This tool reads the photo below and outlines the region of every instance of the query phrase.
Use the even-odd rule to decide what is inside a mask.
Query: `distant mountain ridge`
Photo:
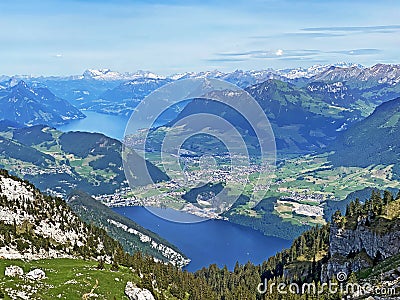
[[[178,73],[165,76],[148,71],[141,70],[134,72],[128,72],[122,73],[108,69],[88,69],[84,71],[82,75],[58,76],[36,76],[30,75],[0,76],[0,82],[12,79],[15,80],[23,80],[28,82],[71,81],[85,81],[92,80],[104,83],[108,81],[123,82],[147,79],[160,80],[168,80],[172,81],[190,78],[218,78],[238,85],[242,88],[271,79],[275,79],[297,83],[299,79],[304,79],[303,83],[318,81],[332,82],[353,80],[364,81],[373,80],[377,83],[387,83],[394,85],[400,83],[400,65],[392,64],[378,64],[368,67],[357,64],[341,62],[334,64],[327,64],[323,65],[319,64],[308,67],[304,67],[280,69],[274,69],[270,68],[258,70],[237,70],[229,72],[224,72],[217,70],[211,71],[189,72]]]
[[[297,153],[295,152],[314,151],[326,147],[336,136],[342,128],[362,118],[362,112],[356,109],[352,110],[346,108],[340,105],[333,105],[322,95],[317,94],[305,88],[300,88],[293,84],[274,79],[270,79],[261,83],[251,86],[245,89],[257,102],[265,112],[273,129],[278,150],[283,151]],[[188,104],[177,117],[177,118],[166,126],[171,126],[178,121],[190,115],[202,113],[211,113],[222,117],[243,132],[247,132],[246,135],[250,135],[253,130],[247,122],[236,112],[232,108],[215,101],[209,101],[201,99],[195,99]],[[186,128],[190,128],[190,124],[186,124]],[[230,97],[228,92],[226,97]]]
[[[68,102],[56,96],[46,88],[40,87],[30,87],[22,80],[15,84],[15,85],[10,81],[9,85],[3,86],[3,89],[0,89],[0,119],[6,119],[15,122],[27,125],[35,125],[40,124],[53,125],[62,124],[72,120],[81,119],[86,116]]]
[[[315,75],[312,79],[315,81],[348,81],[353,83],[358,81],[363,82],[373,81],[374,83],[394,85],[400,83],[400,65],[382,64],[377,64],[371,67],[364,67],[356,65],[345,68],[337,67],[331,67],[324,71],[320,73]]]
[[[341,62],[333,64],[327,64],[323,65],[319,64],[308,67],[303,67],[280,69],[275,69],[271,68],[256,70],[237,70],[230,72],[223,72],[218,70],[193,72],[185,72],[168,75],[160,75],[149,71],[139,70],[135,72],[125,72],[123,73],[106,68],[102,69],[86,69],[81,75],[59,76],[47,76],[19,75],[11,76],[1,75],[0,78],[4,81],[13,78],[20,80],[46,79],[79,80],[77,79],[83,80],[88,79],[106,81],[132,80],[145,78],[152,79],[167,79],[174,80],[190,78],[220,78],[229,81],[229,78],[235,78],[243,77],[254,78],[259,81],[264,81],[271,78],[272,75],[281,76],[289,79],[306,78],[310,78],[333,68],[339,68],[344,69],[356,67],[361,69],[365,68],[361,65],[352,63]]]
[[[33,88],[50,97],[43,86],[48,86],[80,108],[103,113],[129,116],[142,99],[156,89],[166,84],[187,78],[217,78],[231,82],[244,88],[263,106],[274,128],[278,148],[294,152],[316,150],[326,147],[339,133],[347,128],[353,123],[363,119],[382,103],[400,96],[400,66],[379,64],[371,67],[365,67],[353,64],[340,63],[329,65],[318,65],[307,68],[302,68],[279,70],[268,69],[259,71],[246,71],[222,72],[218,71],[190,72],[168,76],[162,76],[146,71],[139,71],[135,73],[119,73],[106,69],[96,70],[92,69],[85,71],[84,75],[65,77],[47,77],[30,78]],[[28,125],[42,123],[51,125],[49,121],[43,120],[49,116],[45,113],[41,113]],[[187,115],[193,106],[192,102],[180,115]],[[10,120],[25,123],[24,117],[15,117]],[[0,95],[9,89],[6,85],[1,84]],[[179,114],[182,107],[171,113],[172,118]],[[20,112],[16,108],[12,107],[11,111]],[[18,81],[16,76],[12,81]]]
[[[301,88],[317,89],[331,101],[332,97],[343,99],[341,106],[349,107],[359,100],[358,106],[365,107],[363,117],[372,112],[374,108],[385,100],[396,98],[400,93],[399,77],[400,65],[383,64],[367,67],[350,63],[336,63],[338,64],[317,65],[301,68],[277,69],[268,68],[261,70],[237,70],[230,72],[213,71],[187,72],[169,75],[159,75],[149,71],[142,71],[121,73],[107,69],[88,69],[82,75],[58,76],[3,76],[1,80],[25,81],[33,86],[46,87],[59,97],[67,100],[79,108],[110,114],[124,115],[128,116],[142,99],[155,89],[167,83],[189,78],[215,78],[228,81],[242,88],[246,88],[272,79],[292,83]],[[336,91],[339,84],[348,90],[341,89],[340,94],[333,96],[332,89]],[[0,91],[4,84],[0,82]]]
[[[165,77],[156,74],[148,71],[144,71],[140,70],[136,72],[132,73],[127,72],[125,73],[121,73],[107,69],[98,69],[100,70],[93,69],[89,69],[84,72],[82,76],[76,77],[79,78],[83,79],[104,80],[132,80],[142,78],[161,79],[165,79]]]
[[[332,65],[318,65],[308,68],[302,68],[279,70],[270,69],[260,70],[236,70],[232,72],[223,72],[216,70],[212,71],[190,72],[175,74],[168,76],[161,76],[150,72],[142,71],[135,73],[131,73],[127,77],[123,74],[115,75],[114,78],[130,78],[128,82],[124,82],[112,89],[107,90],[103,94],[99,96],[99,101],[83,105],[82,108],[106,111],[106,105],[112,105],[117,106],[116,110],[125,114],[132,110],[139,102],[151,92],[165,84],[184,79],[215,78],[224,80],[244,88],[264,82],[273,79],[290,82],[296,82],[300,79],[309,80],[314,76],[333,67],[339,66],[343,68],[350,68],[353,64],[340,63]],[[107,78],[106,74],[113,73],[107,69],[105,75],[103,70],[91,70],[90,74],[96,74],[90,78],[94,78]],[[124,101],[123,105],[114,103]],[[97,74],[104,74],[100,77]]]
[[[295,68],[283,69],[277,70],[278,73],[287,78],[293,80],[301,78],[305,78],[309,79],[320,74],[325,72],[331,69],[336,68],[346,69],[356,67],[360,68],[364,68],[362,65],[350,63],[342,62],[339,63],[322,65],[318,64],[307,68]]]

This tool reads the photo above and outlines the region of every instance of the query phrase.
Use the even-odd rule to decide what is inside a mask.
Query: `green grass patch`
[[[92,291],[98,295],[96,299],[128,299],[124,294],[124,290],[125,286],[128,281],[138,282],[139,279],[135,277],[132,271],[124,267],[120,267],[118,272],[110,271],[110,266],[106,264],[105,270],[97,270],[97,262],[72,259],[50,259],[26,262],[18,260],[3,260],[0,260],[0,288],[7,294],[10,290],[23,291],[30,295],[30,299],[66,299],[70,300],[77,299],[82,299],[83,295]],[[35,281],[26,280],[22,278],[5,277],[4,272],[5,268],[11,265],[16,265],[21,267],[26,273],[33,269],[37,268],[43,270],[46,274],[46,279]],[[11,299],[7,297],[4,299]]]

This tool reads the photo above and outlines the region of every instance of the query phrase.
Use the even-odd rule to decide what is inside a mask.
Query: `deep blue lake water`
[[[65,132],[70,131],[78,131],[93,132],[102,133],[110,137],[121,140],[123,138],[126,125],[129,119],[129,117],[104,114],[96,112],[88,111],[82,111],[87,117],[83,119],[79,120],[75,120],[68,123],[68,124],[57,127],[57,129]]]
[[[291,242],[286,240],[274,237],[268,237],[252,229],[221,220],[210,220],[202,222],[185,224],[168,221],[155,215],[143,207],[119,207],[113,209],[118,213],[127,217],[144,227],[158,234],[175,245],[187,256],[193,261],[185,268],[189,271],[195,271],[214,263],[221,267],[225,265],[232,271],[237,260],[242,264],[250,261],[255,264],[259,264],[282,249],[290,246]],[[171,210],[170,213],[182,213]]]
[[[86,118],[79,120],[74,120],[64,125],[58,126],[57,129],[64,132],[73,131],[77,131],[92,132],[101,133],[107,136],[120,140],[122,140],[124,136],[126,126],[129,120],[129,117],[123,116],[105,114],[92,111],[82,111],[86,116]],[[136,130],[144,128],[140,123],[136,123],[132,122],[130,130],[130,134]],[[166,123],[166,121],[159,121],[155,123],[155,126],[160,126]]]

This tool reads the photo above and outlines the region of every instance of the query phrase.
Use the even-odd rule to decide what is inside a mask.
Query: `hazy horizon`
[[[380,1],[350,1],[282,0],[222,1],[179,0],[163,1],[159,0],[143,1],[116,0],[112,2],[100,0],[39,1],[18,0],[0,3],[0,30],[3,46],[0,50],[0,74],[11,76],[16,74],[49,75],[59,75],[82,74],[84,70],[108,68],[121,72],[133,72],[137,70],[147,70],[163,75],[192,71],[218,70],[223,71],[245,70],[278,69],[335,63],[342,61],[365,65],[380,63],[399,63],[398,55],[400,24],[398,17],[400,2],[388,0]]]

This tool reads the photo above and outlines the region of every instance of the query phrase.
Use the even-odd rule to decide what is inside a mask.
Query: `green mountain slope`
[[[313,92],[305,88],[299,88],[292,84],[276,80],[269,80],[262,83],[251,86],[245,89],[258,103],[266,114],[274,131],[277,147],[278,150],[288,152],[301,152],[319,149],[324,147],[332,140],[333,140],[344,123],[350,123],[361,117],[361,112],[356,110],[351,110],[339,105],[334,105],[326,101],[322,96],[313,94]],[[240,114],[229,107],[218,102],[209,100],[195,99],[185,107],[175,120],[172,121],[169,126],[188,116],[201,113],[209,113],[222,117],[244,134],[244,138],[247,139],[254,135],[254,131],[251,127],[249,121],[244,119]],[[230,93],[226,93],[225,97],[229,97]],[[189,128],[191,124],[185,124]]]
[[[319,149],[324,147],[332,141],[336,136],[338,131],[345,122],[349,123],[360,117],[360,112],[355,110],[350,110],[340,105],[334,105],[323,100],[324,98],[305,88],[299,88],[291,84],[273,80],[249,87],[246,89],[257,101],[266,113],[273,127],[278,150],[293,151],[297,149],[301,151],[306,151]]]
[[[63,133],[47,126],[37,125],[37,126],[18,128],[6,125],[0,133],[0,165],[13,173],[31,181],[40,188],[64,196],[74,189],[80,189],[92,194],[112,194],[127,187],[121,156],[122,148],[121,142],[98,133],[74,132]],[[168,176],[149,162],[144,162],[138,154],[132,153],[135,157],[134,163],[140,164],[146,163],[149,167],[151,177],[156,181],[169,180]],[[137,184],[141,183],[141,178],[137,178]]]
[[[44,195],[30,183],[11,175],[6,170],[0,170],[0,298],[11,299],[64,299],[68,300],[97,298],[98,299],[131,299],[135,296],[128,297],[125,291],[128,282],[139,288],[147,290],[156,299],[218,299],[216,293],[202,280],[170,263],[156,261],[154,257],[141,254],[140,243],[135,249],[134,255],[124,252],[121,244],[109,236],[106,229],[113,233],[119,232],[108,227],[102,229],[94,225],[95,221],[107,216],[107,211],[97,215],[94,209],[105,209],[88,197],[76,192],[75,196],[82,195],[80,204],[86,204],[86,207],[94,221],[83,222],[62,199]],[[31,279],[27,273],[37,268],[45,273],[45,278]],[[152,236],[152,242],[163,240],[131,222],[127,224]],[[18,266],[24,274],[10,274],[5,271],[12,266]],[[126,222],[123,218],[110,214],[116,221]],[[127,239],[126,243],[134,241],[130,236],[119,236]],[[163,247],[172,250],[172,246],[168,244],[171,248]]]
[[[366,167],[372,165],[392,165],[394,175],[393,179],[400,179],[400,142],[399,138],[400,132],[400,97],[382,104],[367,118],[353,125],[346,131],[342,133],[330,147],[335,153],[329,156],[329,160],[336,166],[353,166]]]
[[[146,229],[129,219],[118,214],[108,207],[81,191],[75,191],[68,196],[67,203],[76,214],[84,221],[95,225],[106,230],[111,237],[120,242],[126,252],[132,254],[138,251],[156,258],[162,261],[166,261],[178,266],[183,267],[191,261],[184,257],[176,247],[152,232]]]
[[[14,176],[11,176],[6,170],[0,170],[0,250],[2,258],[23,258],[28,259],[56,257],[69,257],[96,258],[102,255],[112,257],[119,244],[108,236],[103,229],[84,224],[62,199],[43,195],[35,186]]]

